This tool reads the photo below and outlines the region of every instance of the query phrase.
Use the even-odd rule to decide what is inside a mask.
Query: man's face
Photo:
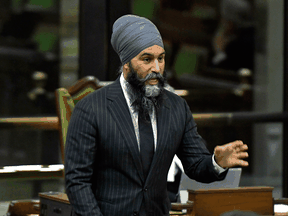
[[[157,112],[161,106],[163,102],[163,92],[164,86],[166,82],[166,75],[164,71],[165,63],[164,59],[165,55],[164,49],[159,46],[155,45],[144,50],[135,57],[128,63],[124,65],[123,69],[123,73],[124,77],[130,84],[132,89],[131,92],[133,92],[136,99],[133,103],[134,107],[139,111],[139,116],[148,121],[149,118],[149,114],[155,106]]]
[[[131,64],[132,68],[136,71],[138,76],[140,79],[144,79],[148,74],[155,73],[159,73],[163,75],[165,67],[165,52],[163,48],[157,45],[154,45],[144,50],[131,60]],[[127,80],[128,75],[130,71],[129,64],[130,63],[126,63],[123,68],[124,78]],[[159,81],[159,80],[154,78],[152,79],[148,79],[145,83],[145,85],[157,85]]]

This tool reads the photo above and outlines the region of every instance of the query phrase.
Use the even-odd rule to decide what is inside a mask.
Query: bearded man
[[[210,182],[224,179],[228,168],[239,165],[248,166],[247,162],[241,159],[248,156],[246,151],[248,147],[241,141],[237,141],[216,147],[213,155],[209,153],[201,137],[197,132],[197,128],[189,108],[185,100],[164,88],[166,82],[165,75],[165,51],[161,36],[155,25],[146,18],[130,15],[125,15],[116,20],[113,26],[111,41],[112,46],[119,56],[122,63],[121,74],[115,82],[88,95],[78,103],[74,109],[69,125],[66,143],[65,158],[65,176],[67,193],[75,215],[102,215],[106,216],[133,215],[169,215],[170,205],[167,190],[167,174],[175,153],[180,158],[186,174],[191,178],[201,182]]]

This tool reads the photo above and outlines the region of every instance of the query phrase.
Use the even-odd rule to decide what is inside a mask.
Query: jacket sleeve
[[[198,134],[197,130],[197,126],[194,120],[191,111],[185,100],[184,102],[186,119],[185,122],[184,135],[183,133],[182,141],[180,147],[177,152],[177,155],[180,159],[183,165],[186,175],[190,178],[200,182],[206,183],[210,183],[210,182],[223,180],[226,177],[227,171],[220,174],[217,173],[212,163],[212,156],[206,147],[202,137]]]
[[[97,128],[95,124],[95,117],[93,114],[93,110],[90,102],[84,98],[75,106],[69,125],[67,135],[65,147],[65,177],[66,191],[70,202],[76,215],[87,216],[102,216],[102,214],[96,200],[92,190],[92,180],[94,173],[93,169],[94,165],[94,159],[97,149]]]

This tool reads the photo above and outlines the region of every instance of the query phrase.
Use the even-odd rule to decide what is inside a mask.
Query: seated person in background
[[[254,61],[254,30],[252,6],[249,0],[222,0],[220,6],[221,18],[220,23],[217,30],[212,42],[213,47],[214,55],[212,59],[212,66],[229,70],[234,70],[236,71],[242,68],[247,68],[253,71]]]
[[[197,127],[190,110],[185,100],[177,95],[164,89],[165,83],[165,51],[161,36],[155,25],[148,19],[132,15],[124,15],[114,22],[111,40],[112,46],[119,56],[122,63],[120,75],[116,81],[88,95],[77,103],[73,111],[68,128],[65,153],[65,177],[66,189],[73,211],[74,215],[90,216],[149,215],[169,215],[170,203],[167,191],[167,180],[168,170],[176,153],[179,158],[188,177],[201,182],[211,182],[225,179],[228,168],[236,166],[248,166],[248,162],[242,159],[248,157],[248,146],[239,140],[220,146],[216,146],[212,156],[208,151],[201,137],[197,132]]]

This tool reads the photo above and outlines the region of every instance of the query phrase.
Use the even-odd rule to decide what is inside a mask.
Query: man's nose
[[[158,73],[160,72],[160,65],[158,60],[156,59],[154,62],[153,66],[152,71]]]

